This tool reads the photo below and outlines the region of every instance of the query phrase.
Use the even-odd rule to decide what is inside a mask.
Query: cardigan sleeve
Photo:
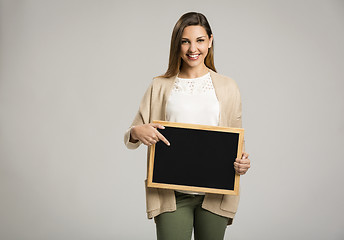
[[[240,128],[242,128],[242,106],[241,95],[238,87],[235,94],[234,103],[234,109],[232,117],[233,121],[233,127]],[[245,138],[243,141],[243,145],[242,152],[245,152]]]
[[[134,149],[138,148],[141,144],[142,142],[140,141],[133,143],[129,141],[130,139],[130,132],[133,126],[149,123],[150,121],[150,116],[151,102],[152,96],[153,82],[152,82],[146,91],[142,99],[140,104],[139,109],[132,123],[128,129],[126,131],[124,135],[124,143],[128,149]]]

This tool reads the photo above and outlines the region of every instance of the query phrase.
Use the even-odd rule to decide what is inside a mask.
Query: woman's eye
[[[182,44],[189,43],[189,41],[187,40],[182,40],[181,42]],[[204,42],[204,39],[198,39],[197,42]]]

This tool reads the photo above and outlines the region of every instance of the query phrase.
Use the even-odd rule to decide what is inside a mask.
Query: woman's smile
[[[188,58],[188,59],[193,60],[197,60],[198,59],[200,54],[186,54]]]

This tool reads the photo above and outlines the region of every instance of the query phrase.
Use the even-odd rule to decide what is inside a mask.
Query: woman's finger
[[[158,138],[163,141],[166,145],[170,146],[170,144],[168,140],[158,131],[156,131],[157,133]]]
[[[153,138],[149,136],[145,136],[143,139],[143,143],[148,146],[149,146],[156,143],[156,140]]]
[[[239,174],[241,175],[246,173],[248,170],[248,168],[236,167],[234,167],[235,171]]]
[[[242,168],[250,168],[250,164],[248,163],[243,163],[245,164],[239,163],[239,167]]]
[[[250,167],[250,165],[244,164],[242,164],[234,163],[234,169],[238,172],[242,172],[246,173]]]
[[[152,132],[151,139],[155,141],[155,143],[159,141],[159,138],[155,132],[153,134]]]
[[[234,166],[235,168],[240,169],[246,169],[250,168],[250,165],[246,164],[239,164],[235,163]]]
[[[146,139],[142,139],[141,142],[145,145],[149,146],[150,144]]]
[[[250,164],[250,160],[248,159],[242,159],[238,161],[238,163],[243,164]]]
[[[154,133],[154,135],[150,138],[150,142],[153,144],[156,144],[159,140],[158,134]]]
[[[242,163],[250,163],[250,159],[243,157],[244,158],[239,159],[241,158],[236,158],[235,162]]]
[[[157,123],[151,123],[150,125],[155,128],[164,129],[166,128],[162,125]]]

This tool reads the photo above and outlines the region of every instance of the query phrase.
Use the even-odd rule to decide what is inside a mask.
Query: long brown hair
[[[182,34],[185,27],[198,25],[203,27],[206,31],[209,38],[211,37],[212,31],[208,22],[206,18],[202,13],[193,12],[189,12],[182,15],[179,19],[175,25],[172,33],[170,49],[169,62],[168,68],[165,74],[160,76],[167,78],[177,75],[182,65],[182,60],[180,56],[181,42]],[[216,72],[217,72],[214,63],[214,39],[210,48],[209,47],[208,53],[204,61],[205,65],[209,68]]]

